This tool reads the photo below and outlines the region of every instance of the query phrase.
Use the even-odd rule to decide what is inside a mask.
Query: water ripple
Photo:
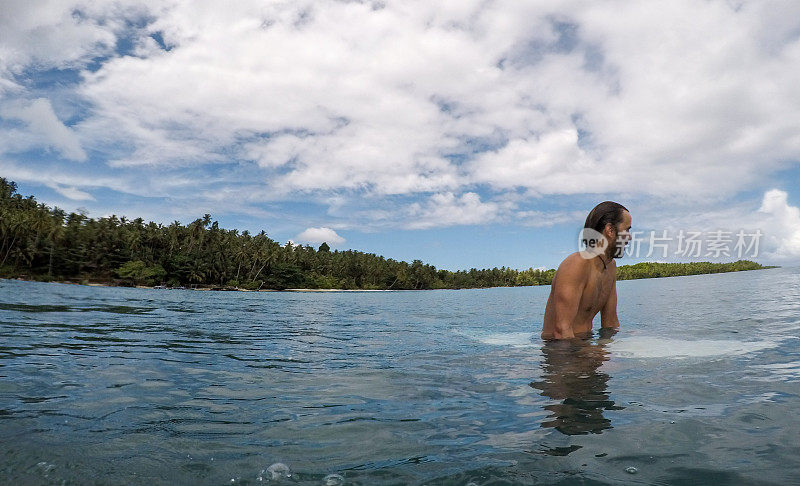
[[[796,341],[800,327],[800,270],[782,270],[618,283],[622,331],[614,336],[598,335],[566,347],[541,344],[538,335],[548,288],[380,293],[225,293],[85,287],[0,280],[0,483],[85,482],[154,484],[256,482],[271,464],[287,464],[298,484],[322,484],[327,477],[349,484],[516,484],[574,482],[624,484],[633,478],[646,484],[726,479],[743,483],[790,482],[797,467],[800,364]]]

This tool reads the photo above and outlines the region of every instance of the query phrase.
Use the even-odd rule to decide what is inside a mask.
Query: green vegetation
[[[656,263],[644,262],[632,265],[619,266],[617,276],[618,280],[624,280],[689,275],[731,272],[772,268],[777,268],[773,266],[763,266],[757,263],[746,260],[740,260],[735,262],[725,263],[696,262],[686,263]]]
[[[137,219],[113,216],[95,219],[80,213],[70,213],[38,203],[32,195],[26,198],[16,193],[16,184],[0,177],[0,277],[89,283],[96,282],[120,285],[150,285],[161,284],[217,288],[272,289],[300,288],[395,289],[473,288],[503,286],[549,285],[556,270],[515,270],[507,267],[455,272],[437,269],[418,260],[408,263],[354,250],[332,251],[325,242],[318,248],[288,244],[282,246],[263,231],[258,234],[223,229],[207,214],[185,226],[176,221],[167,226]],[[765,268],[755,262],[739,261],[734,263],[716,264],[707,262],[671,264],[643,263],[618,268],[618,278],[625,279],[735,271]]]
[[[143,283],[149,285],[154,285],[161,282],[166,276],[166,272],[160,264],[150,265],[141,260],[130,261],[124,264],[116,270],[117,275],[124,279],[130,279],[136,285]]]

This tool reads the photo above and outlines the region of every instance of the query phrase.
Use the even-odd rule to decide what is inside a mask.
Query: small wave
[[[781,381],[794,382],[800,380],[800,361],[792,361],[794,362],[782,363],[778,363],[758,365],[754,365],[753,368],[765,370],[769,374],[765,381],[773,381],[777,379]]]

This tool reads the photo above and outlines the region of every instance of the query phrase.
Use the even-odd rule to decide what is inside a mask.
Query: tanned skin
[[[630,240],[631,216],[628,211],[623,211],[623,218],[616,228],[609,223],[602,232],[608,242],[604,252],[590,259],[585,259],[579,251],[569,255],[560,265],[551,283],[551,290],[546,306],[541,337],[546,340],[559,339],[568,339],[585,336],[592,332],[592,322],[597,313],[601,312],[601,328],[619,328],[620,324],[617,316],[616,271],[617,267],[614,259],[622,256],[624,248]]]

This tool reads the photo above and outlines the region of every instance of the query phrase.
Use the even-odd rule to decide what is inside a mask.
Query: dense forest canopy
[[[318,288],[365,289],[421,289],[543,285],[549,284],[556,270],[498,268],[462,271],[439,270],[418,260],[408,263],[354,250],[333,251],[325,242],[316,249],[307,245],[281,244],[269,238],[263,230],[257,234],[223,229],[207,214],[185,226],[177,221],[167,225],[115,216],[93,219],[81,213],[70,213],[38,203],[33,196],[24,197],[17,193],[16,184],[0,177],[0,277],[79,282],[98,282],[122,285],[156,285],[256,289]],[[618,267],[618,279],[643,278],[746,270],[766,268],[752,261],[742,260],[730,263],[697,262],[668,264],[642,263]]]

